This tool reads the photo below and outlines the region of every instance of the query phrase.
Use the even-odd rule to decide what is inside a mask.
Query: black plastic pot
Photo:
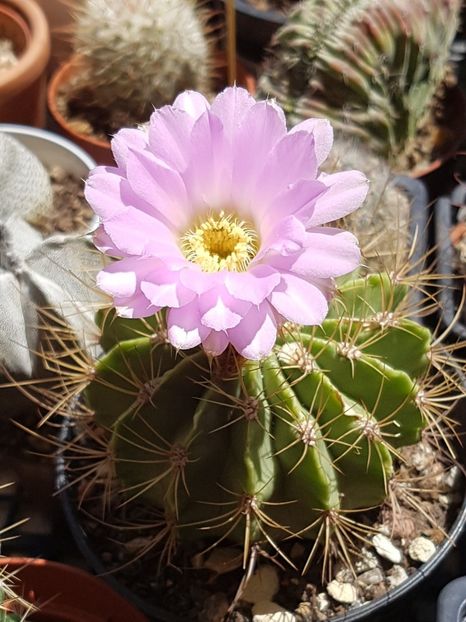
[[[449,329],[450,340],[466,340],[466,326],[462,318],[455,319],[460,302],[464,279],[454,277],[455,250],[450,240],[450,231],[456,223],[455,213],[456,205],[466,204],[466,186],[458,185],[450,197],[442,197],[436,202],[434,213],[436,255],[436,272],[442,276],[439,281],[440,288],[440,323],[443,330]]]
[[[460,577],[447,585],[442,591],[439,598],[437,610],[437,622],[464,622],[466,619],[466,577]]]

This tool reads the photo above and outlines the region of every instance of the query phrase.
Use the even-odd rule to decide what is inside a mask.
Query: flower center
[[[198,264],[204,272],[217,272],[225,269],[231,271],[245,271],[257,252],[259,246],[257,233],[251,225],[243,220],[239,220],[230,214],[226,215],[222,210],[218,215],[212,216],[194,228],[185,233],[180,239],[182,252],[188,260]]]

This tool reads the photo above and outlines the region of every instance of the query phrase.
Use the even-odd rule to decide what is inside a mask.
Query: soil
[[[325,620],[380,596],[403,581],[421,565],[435,550],[445,538],[464,495],[464,480],[461,469],[433,440],[425,436],[419,444],[403,449],[390,485],[389,500],[381,508],[351,514],[351,518],[361,526],[362,541],[354,531],[348,536],[358,544],[350,553],[351,564],[343,564],[335,551],[329,555],[330,571],[327,582],[322,579],[322,560],[316,559],[304,576],[292,569],[274,549],[265,542],[253,545],[247,568],[250,577],[244,590],[237,593],[244,576],[242,568],[242,549],[223,541],[209,551],[210,542],[206,539],[175,553],[168,564],[155,541],[158,533],[154,526],[159,518],[148,507],[138,503],[123,506],[116,492],[109,497],[106,515],[112,519],[102,520],[106,475],[102,470],[100,481],[81,480],[78,493],[81,500],[80,520],[92,548],[98,555],[109,572],[114,572],[117,580],[146,601],[164,608],[183,620],[209,622],[251,622],[255,614],[279,611],[289,612],[283,621],[306,622]],[[281,552],[299,568],[304,566],[312,544],[301,538],[280,543]],[[373,541],[375,535],[384,542]],[[421,552],[413,549],[415,542]]]
[[[94,215],[94,213],[86,201],[84,195],[84,185],[82,180],[67,172],[59,166],[55,166],[49,172],[53,193],[53,210],[35,223],[35,226],[46,236],[56,233],[68,233],[84,231],[88,228],[90,222]]]
[[[273,11],[280,12],[286,14],[290,10],[297,4],[299,0],[247,0],[247,2],[255,8],[261,11]]]
[[[18,58],[14,51],[12,42],[8,39],[0,38],[0,72],[7,70],[11,68],[18,62]]]

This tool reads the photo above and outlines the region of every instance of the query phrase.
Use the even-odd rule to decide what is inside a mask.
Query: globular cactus
[[[242,359],[231,350],[210,361],[201,349],[178,353],[165,339],[163,315],[144,320],[126,320],[101,311],[103,356],[93,366],[85,365],[85,382],[71,382],[69,399],[76,384],[87,384],[80,405],[93,413],[91,425],[96,425],[108,449],[103,452],[124,504],[140,499],[161,513],[162,519],[182,542],[206,537],[249,543],[258,540],[278,541],[294,534],[319,541],[326,526],[344,520],[345,512],[381,504],[385,498],[399,448],[419,441],[422,431],[442,414],[430,393],[435,349],[430,331],[407,317],[406,297],[410,287],[384,272],[362,277],[351,277],[342,282],[327,319],[319,326],[306,328],[285,324],[272,354],[260,362]],[[71,398],[69,414],[76,414],[77,402]],[[452,391],[452,381],[446,380],[443,392]]]
[[[52,192],[47,172],[31,153],[16,141],[0,132],[0,179],[2,190],[2,199],[0,203],[0,373],[19,374],[28,377],[38,372],[40,361],[38,354],[40,339],[40,312],[58,317],[69,324],[84,343],[95,336],[94,312],[93,304],[103,299],[91,286],[93,275],[103,265],[101,256],[94,252],[89,242],[79,234],[57,235],[44,239],[41,233],[30,224],[40,220],[52,206]]]
[[[305,0],[290,14],[287,24],[277,32],[270,59],[259,83],[259,94],[275,97],[282,106],[293,124],[305,118],[318,116],[330,119],[334,128],[366,141],[375,153],[393,159],[407,149],[416,132],[430,112],[434,95],[445,76],[450,45],[456,32],[461,1],[456,0]]]
[[[125,121],[135,125],[146,121],[155,107],[159,107],[172,102],[178,93],[187,89],[208,92],[210,75],[209,62],[209,44],[205,34],[204,18],[192,0],[89,0],[78,9],[75,31],[74,48],[81,60],[82,66],[73,88],[85,107],[96,107],[102,110],[112,109],[125,115]]]

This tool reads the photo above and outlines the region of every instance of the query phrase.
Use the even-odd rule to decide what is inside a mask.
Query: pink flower
[[[104,252],[119,259],[98,274],[98,286],[112,296],[118,315],[135,318],[146,317],[167,306],[168,339],[176,348],[187,349],[201,344],[212,355],[220,355],[230,343],[245,358],[259,359],[269,354],[276,340],[277,328],[287,320],[306,325],[320,324],[325,318],[333,288],[333,278],[356,269],[361,258],[356,239],[351,233],[322,225],[352,212],[365,200],[368,182],[358,170],[327,175],[318,173],[318,168],[331,149],[333,136],[330,124],[324,119],[308,119],[287,132],[283,111],[272,101],[256,102],[243,88],[226,88],[210,105],[201,94],[189,91],[178,96],[173,105],[154,111],[148,131],[123,129],[111,141],[117,167],[97,167],[87,180],[86,197],[102,222],[95,236],[95,245]]]

